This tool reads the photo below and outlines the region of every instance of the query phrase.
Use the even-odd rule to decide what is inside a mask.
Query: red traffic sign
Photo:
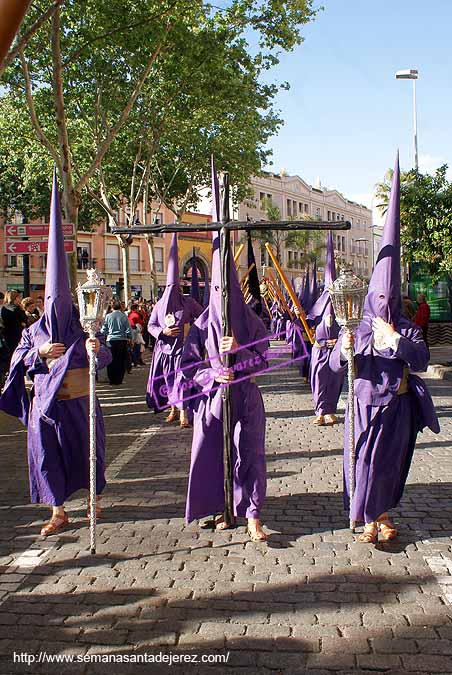
[[[23,224],[19,225],[15,224],[5,224],[5,233],[7,237],[35,237],[48,236],[49,232],[49,223],[44,224]],[[63,224],[63,233],[65,237],[73,236],[75,229],[74,224]]]
[[[48,241],[28,241],[12,240],[10,241],[6,240],[6,253],[14,255],[21,254],[46,254],[48,250]],[[64,241],[65,253],[73,253],[75,250],[75,242],[71,240]]]

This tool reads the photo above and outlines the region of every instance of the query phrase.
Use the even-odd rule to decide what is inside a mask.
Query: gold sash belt
[[[408,393],[409,389],[408,384],[409,368],[405,366],[403,370],[403,374],[401,382],[399,388],[397,392],[397,395],[404,395],[402,394]]]
[[[70,369],[66,373],[64,379],[56,396],[57,400],[68,400],[88,396],[89,394],[89,369],[87,368]]]

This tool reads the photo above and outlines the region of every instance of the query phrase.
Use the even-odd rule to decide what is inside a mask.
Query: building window
[[[129,249],[129,264],[130,272],[139,272],[140,268],[140,259],[139,261],[140,253],[140,246],[131,246]]]
[[[309,204],[304,204],[304,212],[308,214],[309,212]]]
[[[10,268],[23,269],[23,255],[8,255],[8,262],[7,266]]]
[[[163,273],[164,271],[164,263],[163,248],[159,247],[155,247],[154,249],[155,259],[155,271]]]
[[[287,216],[290,217],[292,216],[292,201],[291,199],[287,199]]]
[[[303,212],[303,203],[299,203],[298,206],[299,214],[302,214]]]
[[[345,254],[346,249],[345,238],[345,236],[341,236],[342,244],[342,250]]]
[[[344,214],[342,214],[341,217],[341,221],[344,221]]]
[[[261,192],[259,193],[259,197],[260,209],[263,210],[264,210],[265,204],[265,193]]]
[[[322,208],[318,207],[316,209],[316,218],[320,220],[321,218],[321,209]]]
[[[294,262],[298,262],[298,253],[296,250],[293,255],[294,259]]]
[[[112,272],[120,272],[120,256],[119,245],[115,244],[111,244],[107,243],[106,248],[106,270]]]
[[[331,211],[328,210],[327,213],[327,220],[330,221],[331,219]]]
[[[91,253],[91,244],[83,242],[77,248],[77,269],[87,269],[92,266]]]
[[[292,262],[292,251],[290,250],[288,250],[288,261],[289,267],[291,266]]]

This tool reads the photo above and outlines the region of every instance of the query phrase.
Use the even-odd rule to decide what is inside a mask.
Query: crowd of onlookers
[[[120,300],[114,299],[108,311],[103,331],[107,344],[112,351],[113,357],[112,363],[108,370],[108,378],[111,384],[120,384],[123,380],[125,372],[131,372],[133,367],[145,366],[143,355],[146,349],[153,347],[154,339],[147,331],[147,327],[153,304],[143,299],[132,300],[128,307]],[[19,343],[23,329],[29,327],[42,316],[44,309],[44,296],[22,298],[20,292],[16,290],[9,290],[4,293],[0,291],[0,390],[4,383],[9,367],[11,356]]]
[[[130,301],[128,308],[120,299],[114,299],[108,309],[102,331],[106,339],[106,342],[112,353],[112,362],[107,368],[108,379],[111,385],[121,385],[126,372],[130,373],[133,367],[144,366],[143,355],[147,348],[153,349],[155,341],[148,331],[147,326],[153,306],[151,302],[141,299]]]

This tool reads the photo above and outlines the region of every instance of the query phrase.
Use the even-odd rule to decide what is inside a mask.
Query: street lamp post
[[[404,70],[397,71],[395,75],[396,79],[408,79],[413,81],[413,108],[414,130],[414,152],[415,168],[417,172],[419,167],[418,162],[418,150],[417,127],[417,117],[416,94],[416,81],[419,77],[418,70],[414,69],[408,69]]]

